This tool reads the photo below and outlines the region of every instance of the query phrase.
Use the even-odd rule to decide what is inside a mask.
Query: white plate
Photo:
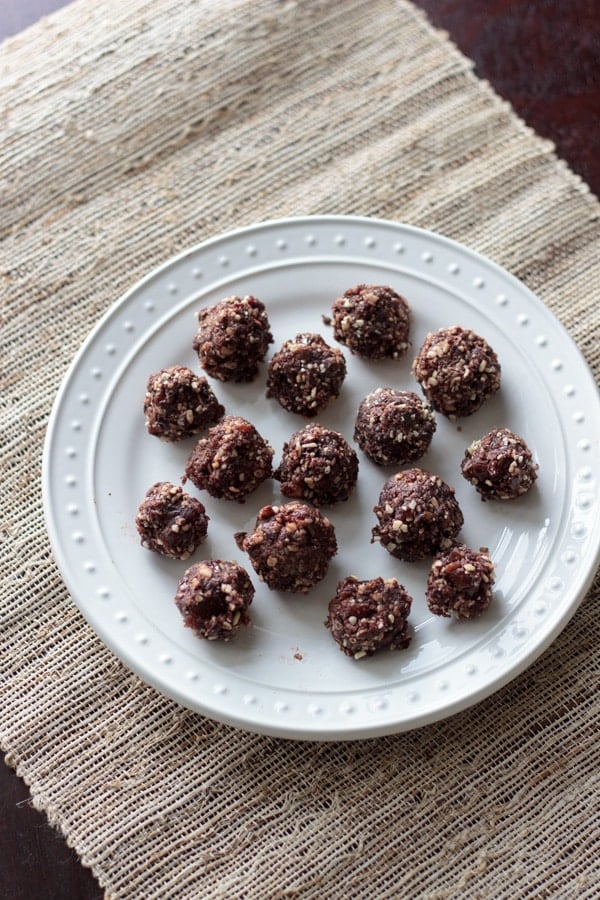
[[[414,728],[464,709],[509,681],[535,659],[559,633],[580,603],[597,565],[600,540],[598,497],[600,414],[596,386],[578,350],[557,320],[518,280],[484,258],[447,239],[412,227],[377,220],[331,216],[269,222],[210,240],[160,267],[121,298],[95,328],[71,366],[55,402],[47,434],[43,479],[48,528],[57,562],[76,603],[102,640],[141,678],[187,707],[236,726],[272,735],[318,740],[368,737]],[[366,362],[345,351],[349,370],[342,394],[318,419],[352,437],[355,412],[364,395],[381,384],[419,390],[410,373],[411,360],[429,330],[458,323],[483,335],[500,356],[503,387],[477,414],[453,424],[440,416],[431,449],[419,463],[454,485],[465,517],[462,539],[472,546],[487,545],[497,566],[496,597],[488,612],[477,621],[462,623],[430,616],[423,597],[428,564],[400,563],[370,539],[374,502],[391,470],[375,467],[360,453],[359,485],[350,501],[325,510],[336,527],[340,550],[326,579],[307,596],[276,594],[263,587],[233,541],[233,532],[251,529],[259,507],[280,497],[276,481],[264,486],[242,506],[201,496],[210,516],[209,537],[193,558],[235,558],[247,568],[257,588],[250,626],[229,645],[200,641],[184,626],[172,599],[178,579],[189,564],[165,560],[141,548],[134,526],[135,511],[148,486],[161,479],[178,483],[193,441],[168,445],[146,434],[141,406],[148,374],[171,364],[199,365],[191,345],[196,328],[196,309],[232,294],[254,294],[266,303],[277,347],[299,331],[317,331],[334,341],[322,318],[337,295],[360,282],[389,284],[408,298],[412,311],[412,350],[402,362]],[[351,573],[359,577],[396,576],[413,597],[411,648],[356,661],[343,656],[322,623],[338,579]],[[540,464],[539,480],[529,495],[506,503],[483,503],[458,470],[466,445],[494,426],[508,426],[525,438]],[[283,442],[304,422],[264,397],[265,366],[253,385],[211,384],[229,412],[247,417],[272,444],[278,462]]]

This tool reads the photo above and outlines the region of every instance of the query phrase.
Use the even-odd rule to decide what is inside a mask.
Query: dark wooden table
[[[511,102],[519,115],[541,135],[553,140],[559,153],[600,197],[600,0],[422,0],[415,0],[435,25],[447,31],[459,48],[475,62],[477,74],[489,81],[499,94]],[[97,882],[41,815],[30,806],[27,786],[0,762],[0,900],[90,900],[103,896]],[[63,0],[0,0],[0,40],[21,30],[40,17],[65,4]]]

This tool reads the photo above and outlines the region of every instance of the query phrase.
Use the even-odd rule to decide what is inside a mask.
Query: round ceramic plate
[[[121,298],[93,330],[69,370],[54,405],[47,436],[43,477],[47,522],[55,556],[74,600],[102,640],[141,678],[188,708],[239,727],[272,735],[317,740],[368,737],[414,728],[464,709],[511,680],[548,646],[573,614],[596,570],[600,540],[598,497],[600,414],[596,386],[578,350],[557,320],[518,280],[476,253],[435,234],[391,222],[347,217],[313,217],[264,223],[208,241],[160,267]],[[419,390],[411,374],[411,361],[428,331],[460,323],[485,337],[500,356],[503,378],[501,391],[472,416],[454,423],[441,417],[429,452],[418,464],[453,484],[466,521],[460,539],[474,547],[487,546],[498,570],[493,603],[481,618],[463,623],[430,615],[424,597],[429,563],[401,563],[370,539],[379,490],[394,470],[378,468],[360,453],[359,483],[350,500],[325,510],[335,527],[340,548],[325,580],[305,596],[273,593],[258,581],[249,561],[234,543],[233,533],[251,530],[260,506],[282,500],[275,481],[266,484],[243,505],[201,496],[210,518],[208,539],[189,562],[168,561],[142,549],[134,525],[135,512],[148,487],[160,479],[179,483],[194,440],[169,445],[146,433],[142,405],[147,376],[165,365],[199,365],[192,347],[197,310],[232,294],[254,294],[266,303],[275,340],[269,355],[298,331],[315,331],[335,343],[324,318],[337,295],[361,282],[391,285],[410,302],[412,350],[397,362],[367,362],[344,350],[349,372],[341,394],[318,419],[351,439],[359,400],[379,385]],[[323,623],[338,580],[347,575],[397,577],[413,598],[410,648],[357,660],[343,656]],[[190,562],[211,557],[237,560],[248,569],[256,587],[251,624],[229,644],[202,641],[184,626],[173,600],[177,582]],[[484,503],[459,472],[465,448],[492,427],[509,426],[527,441],[539,464],[539,480],[528,494],[513,501]],[[266,363],[250,385],[210,383],[229,413],[248,418],[273,446],[277,464],[284,441],[305,422],[265,397]]]

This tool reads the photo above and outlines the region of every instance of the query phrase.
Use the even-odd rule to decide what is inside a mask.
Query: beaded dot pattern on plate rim
[[[557,322],[515,279],[458,245],[409,227],[374,221],[332,218],[293,220],[259,226],[211,241],[175,259],[131,290],[103,319],[77,357],[57,399],[45,454],[44,490],[50,532],[56,556],[71,591],[96,630],[132,668],[176,700],[227,721],[271,733],[318,737],[348,737],[389,732],[421,724],[463,707],[506,680],[556,635],[581,598],[573,597],[535,645],[540,623],[549,619],[572,582],[587,583],[597,552],[598,473],[592,448],[597,447],[598,413],[589,400],[589,373]],[[445,283],[493,309],[500,328],[513,332],[530,353],[552,397],[565,439],[568,468],[572,475],[565,527],[559,536],[557,557],[536,586],[535,596],[510,620],[511,642],[509,649],[492,640],[430,679],[411,679],[385,693],[365,689],[330,695],[289,691],[287,695],[239,681],[221,670],[213,677],[209,668],[178,652],[123,594],[118,576],[102,558],[102,538],[87,493],[93,461],[89,458],[99,427],[98,412],[133,354],[181,298],[186,298],[206,285],[215,290],[230,272],[242,273],[246,267],[277,266],[280,260],[299,260],[306,269],[317,260],[336,258],[382,262],[392,271],[418,273],[419,278]],[[216,699],[207,704],[197,699],[208,691]],[[481,672],[490,672],[487,683],[477,684]]]

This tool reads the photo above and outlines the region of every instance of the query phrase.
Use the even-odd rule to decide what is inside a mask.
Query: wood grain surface
[[[500,95],[511,102],[518,114],[539,134],[554,141],[558,153],[600,196],[600,2],[594,0],[473,0],[416,0],[435,26],[445,30],[463,53],[474,61],[477,74],[489,81]],[[32,808],[27,787],[6,765],[0,764],[0,899],[14,900],[94,900],[104,895],[94,878],[40,813]],[[0,39],[10,36],[63,4],[60,0],[0,0]]]
[[[489,81],[500,95],[510,101],[516,111],[538,134],[553,141],[557,152],[586,183],[600,196],[600,3],[595,0],[486,0],[416,0],[416,4],[425,10],[433,24],[445,30],[463,53],[474,61],[477,74]]]

